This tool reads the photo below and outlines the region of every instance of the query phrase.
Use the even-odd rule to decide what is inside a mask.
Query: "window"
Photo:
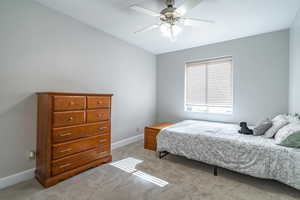
[[[186,75],[185,98],[185,111],[200,112],[214,113],[231,114],[233,111],[233,77],[232,60],[231,56],[226,58],[222,58],[196,62],[191,62],[186,64]]]

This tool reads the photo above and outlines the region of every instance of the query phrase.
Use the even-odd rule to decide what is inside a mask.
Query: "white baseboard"
[[[15,174],[11,175],[6,177],[0,178],[0,190],[18,183],[34,178],[34,174],[35,168],[34,168]],[[143,139],[143,134],[142,134],[121,140],[117,142],[112,143],[112,149],[116,149],[127,145],[129,144]]]
[[[0,178],[0,189],[4,189],[5,188],[13,185],[30,179],[34,177],[34,172],[35,168],[31,169],[15,174],[2,178]]]
[[[142,134],[138,135],[128,138],[121,140],[117,142],[112,143],[112,149],[116,149],[127,145],[134,142],[141,140],[143,140],[144,136],[145,135]]]

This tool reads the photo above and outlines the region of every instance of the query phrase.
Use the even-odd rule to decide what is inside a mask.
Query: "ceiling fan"
[[[188,26],[196,26],[203,23],[214,23],[213,21],[209,20],[193,18],[184,18],[184,15],[190,10],[198,5],[203,0],[185,0],[183,4],[177,8],[175,8],[175,0],[164,0],[167,8],[163,9],[160,13],[142,7],[137,5],[132,5],[130,8],[138,12],[154,17],[159,17],[160,22],[156,24],[151,25],[137,31],[134,33],[141,33],[149,31],[154,29],[159,28],[163,36],[169,37],[172,41],[176,41],[176,36],[180,33],[182,29],[179,25]]]

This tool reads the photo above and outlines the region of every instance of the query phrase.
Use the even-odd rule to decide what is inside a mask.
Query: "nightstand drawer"
[[[150,150],[156,151],[157,145],[157,143],[156,138],[158,133],[163,129],[167,127],[172,125],[172,123],[171,123],[165,122],[167,123],[162,123],[157,125],[149,126],[145,127],[144,132],[144,148]]]
[[[146,127],[145,129],[145,133],[148,133],[146,134],[153,137],[157,137],[156,136],[160,131],[161,130],[153,129]]]
[[[147,149],[154,150],[155,152],[156,148],[156,144],[157,146],[156,140],[156,136],[150,135],[149,136],[146,132],[144,138],[145,145],[145,148]]]

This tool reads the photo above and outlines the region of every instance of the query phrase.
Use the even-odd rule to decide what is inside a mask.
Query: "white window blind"
[[[213,59],[205,61],[186,63],[186,85],[185,110],[190,111],[200,112],[221,113],[226,113],[230,114],[233,110],[233,96],[232,58],[225,58]]]

